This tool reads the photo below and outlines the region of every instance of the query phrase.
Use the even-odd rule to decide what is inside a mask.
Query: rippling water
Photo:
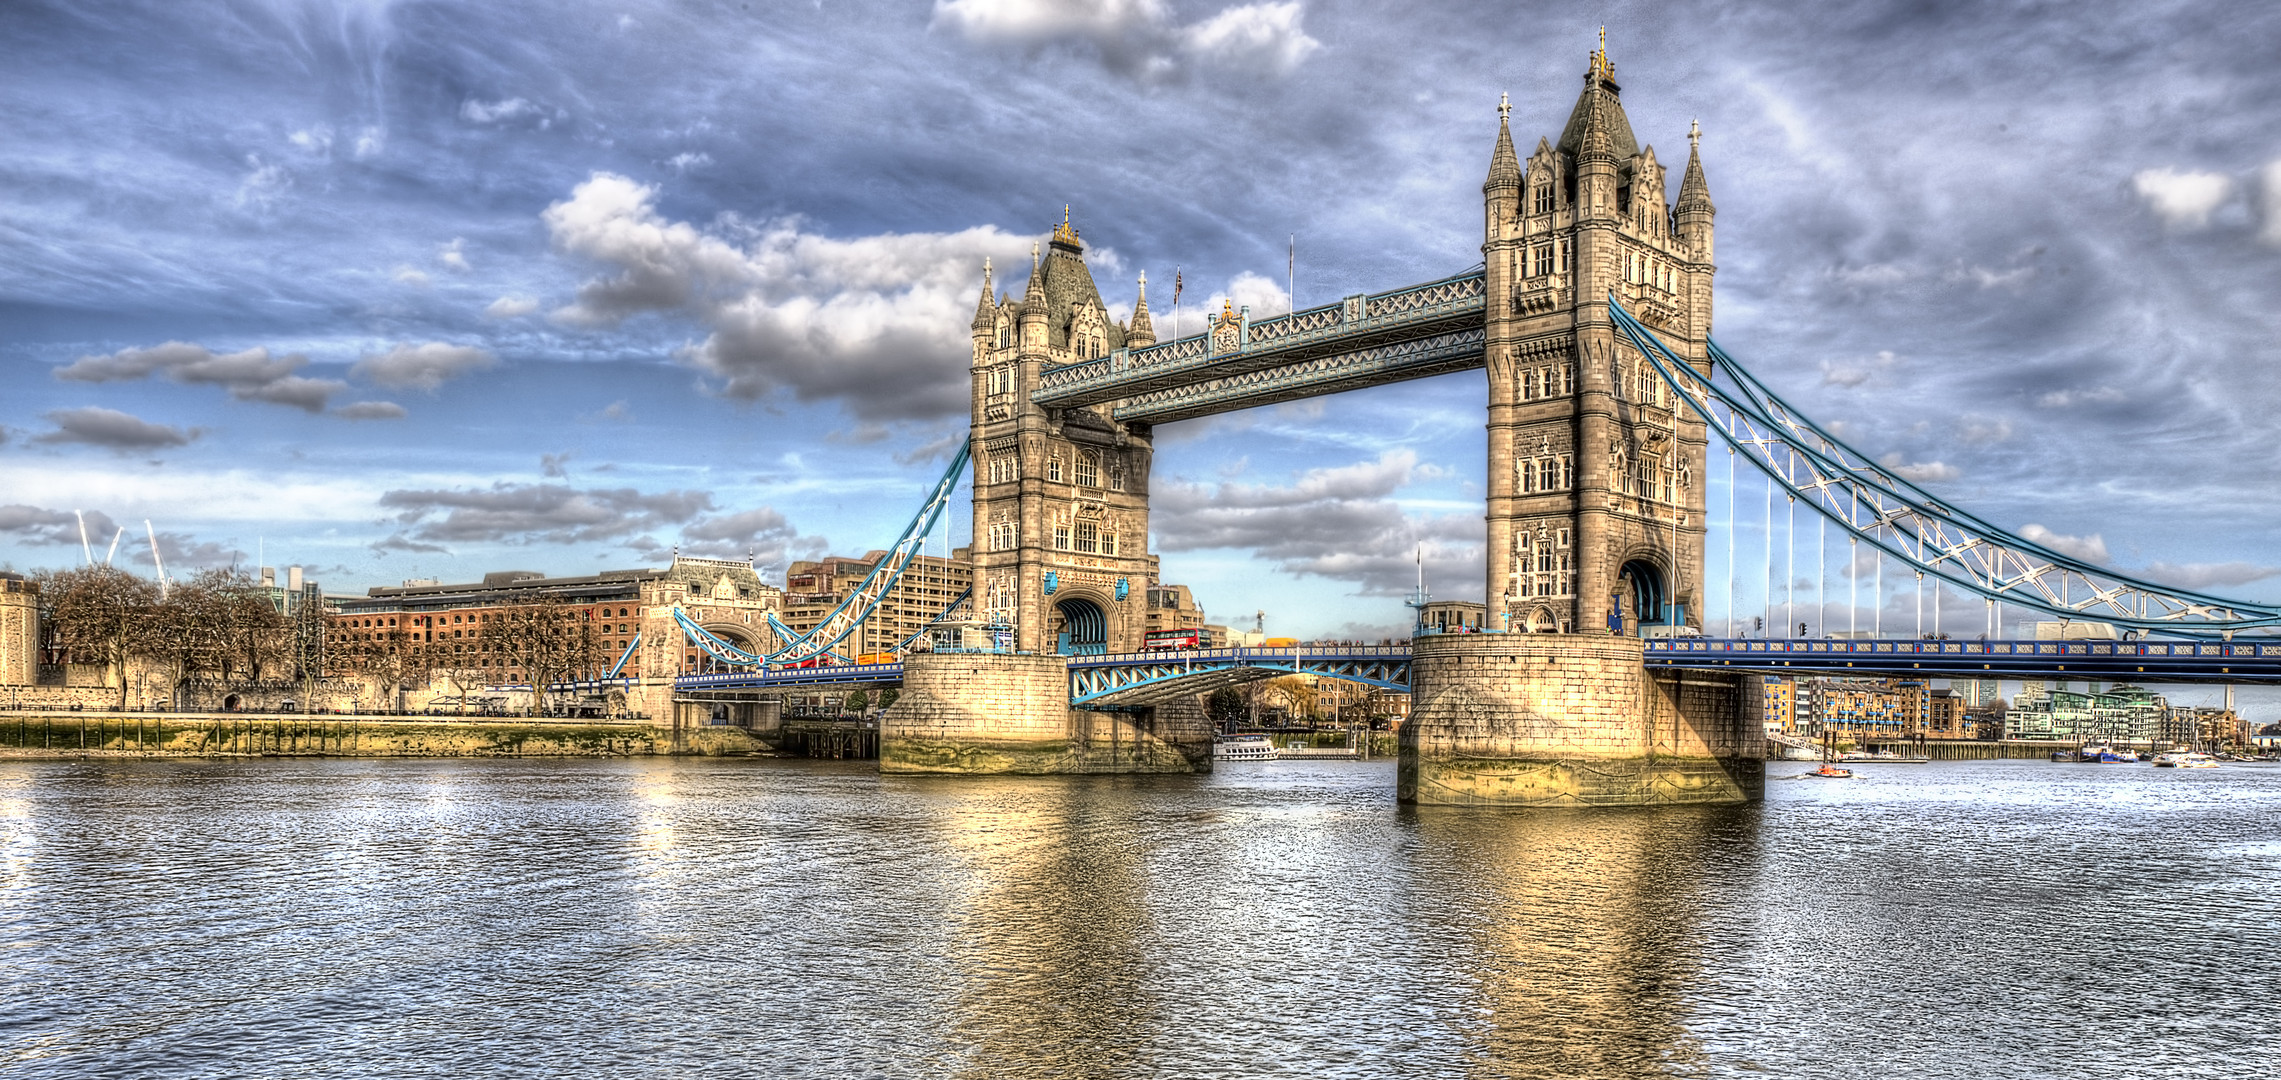
[[[0,1073],[30,1076],[766,1075],[932,1077],[1325,1076],[2272,1076],[2281,967],[2281,767],[2186,771],[2038,762],[1862,767],[1855,782],[1793,780],[1778,762],[1763,807],[1643,811],[1500,812],[1397,809],[1391,763],[1260,763],[1192,779],[881,779],[866,764],[768,761],[282,761],[0,763]]]

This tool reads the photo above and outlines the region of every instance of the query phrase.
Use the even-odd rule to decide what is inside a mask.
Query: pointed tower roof
[[[1156,340],[1146,298],[1146,275],[1144,270],[1139,274],[1138,294],[1132,315],[1127,324],[1126,337],[1128,344],[1152,343]]]
[[[1025,305],[1033,305],[1042,302],[1045,297],[1043,272],[1040,262],[1040,246],[1033,241],[1032,252],[1032,271],[1025,290]],[[1042,313],[1042,309],[1032,307],[1031,310]]]
[[[1605,139],[1605,150],[1622,161],[1638,154],[1638,144],[1620,102],[1620,88],[1615,81],[1612,64],[1605,54],[1605,32],[1603,27],[1600,48],[1594,52],[1584,79],[1585,85],[1557,145],[1559,150],[1573,157],[1583,150],[1588,139],[1596,133]]]
[[[1518,187],[1523,177],[1509,130],[1509,117],[1511,110],[1508,95],[1501,94],[1499,109],[1500,126],[1485,187]]]
[[[986,256],[984,270],[984,279],[981,286],[979,302],[974,319],[970,325],[972,329],[979,330],[994,326],[996,321],[996,312],[992,298],[993,294],[992,269],[990,259]]]
[[[1700,124],[1691,123],[1690,138],[1690,153],[1676,207],[1677,211],[1701,210],[1715,213],[1699,158]]]

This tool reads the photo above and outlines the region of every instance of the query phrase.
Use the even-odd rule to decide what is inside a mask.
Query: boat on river
[[[1214,760],[1227,761],[1265,761],[1277,759],[1280,755],[1273,743],[1267,736],[1259,734],[1236,734],[1217,740],[1214,745]]]

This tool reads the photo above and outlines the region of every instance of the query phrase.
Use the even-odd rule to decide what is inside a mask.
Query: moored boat
[[[1240,734],[1229,736],[1216,741],[1214,747],[1215,760],[1234,761],[1264,761],[1277,759],[1280,755],[1270,739],[1260,734]]]

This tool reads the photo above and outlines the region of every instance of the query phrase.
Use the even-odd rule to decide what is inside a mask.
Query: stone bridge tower
[[[1031,401],[1043,370],[1155,343],[1142,277],[1140,297],[1128,322],[1112,320],[1083,258],[1083,245],[1066,214],[1039,256],[1033,248],[1033,266],[1022,299],[993,298],[988,268],[973,323],[972,410],[974,610],[991,622],[1012,626],[1019,651],[1085,653],[1134,651],[1144,644],[1146,591],[1157,581],[1157,559],[1147,552],[1148,520],[1147,486],[1153,453],[1149,425],[1116,423],[1107,404],[1060,410]]]
[[[1540,139],[1525,163],[1515,154],[1506,104],[1484,189],[1488,391],[1487,598],[1491,628],[1576,633],[1605,632],[1620,610],[1623,633],[1663,624],[1700,625],[1703,592],[1705,432],[1613,326],[1605,299],[1610,293],[1703,372],[1712,310],[1712,205],[1693,144],[1675,207],[1667,201],[1666,168],[1633,135],[1603,44],[1591,59],[1583,90],[1556,144]]]

